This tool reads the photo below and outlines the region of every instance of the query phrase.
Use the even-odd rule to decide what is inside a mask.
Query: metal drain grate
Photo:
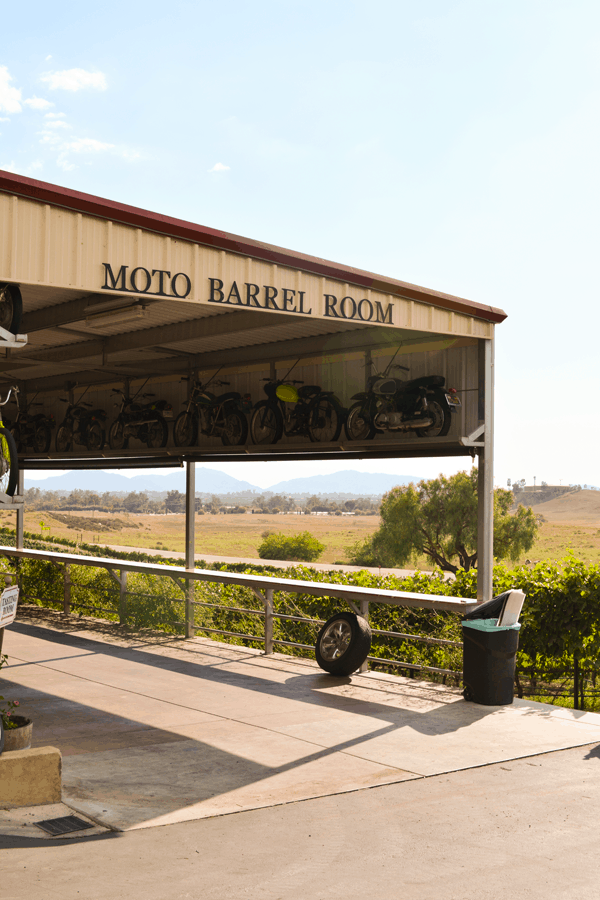
[[[80,818],[74,815],[70,815],[33,823],[52,836],[83,830],[94,827],[92,823],[87,822]]]

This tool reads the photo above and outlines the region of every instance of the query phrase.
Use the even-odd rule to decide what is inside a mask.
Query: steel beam
[[[183,342],[193,339],[245,332],[249,330],[279,327],[283,323],[270,314],[257,312],[234,312],[184,321],[171,324],[78,342],[27,354],[20,354],[20,360],[43,363],[54,362],[60,363],[75,359],[87,359],[101,355],[108,356],[127,351],[143,349],[161,344]]]
[[[307,358],[321,353],[333,356],[347,352],[393,346],[404,339],[405,332],[392,333],[388,330],[374,327],[345,324],[347,330],[333,334],[326,334],[231,349],[186,354],[185,359],[173,358],[134,362],[111,360],[111,371],[107,370],[105,375],[99,370],[82,369],[78,372],[71,371],[73,364],[69,364],[70,372],[42,377],[23,378],[20,382],[29,391],[49,392],[63,389],[67,378],[81,385],[97,385],[114,381],[116,377],[144,378],[150,376],[175,374],[182,371],[182,362],[194,368],[205,369],[221,366],[236,366],[264,361],[266,365],[288,359]],[[162,337],[147,346],[157,347],[162,352],[172,352],[161,346],[165,343]],[[28,365],[35,366],[39,358],[39,365],[49,362],[37,356],[28,358]],[[67,365],[63,359],[57,359],[55,365]],[[96,346],[97,356],[102,351]],[[189,331],[185,338],[193,337]],[[255,313],[237,315],[255,315]]]

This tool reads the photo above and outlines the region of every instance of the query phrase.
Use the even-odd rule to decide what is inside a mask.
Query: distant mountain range
[[[268,488],[261,488],[248,482],[237,479],[223,472],[196,465],[196,495],[214,495],[248,493],[267,494],[274,493],[319,495],[339,493],[360,496],[379,496],[395,486],[420,481],[420,476],[406,476],[345,470],[331,474],[297,478],[280,482]],[[185,470],[178,469],[164,476],[140,475],[129,477],[110,471],[74,471],[42,479],[25,476],[25,489],[37,487],[45,491],[93,490],[98,493],[111,492],[165,492],[173,490],[185,492]]]
[[[343,470],[336,473],[297,478],[280,482],[271,486],[268,490],[273,493],[295,494],[300,493],[314,494],[351,493],[370,495],[380,495],[388,491],[393,487],[419,481],[420,476],[402,476],[380,473],[365,473],[349,470]]]

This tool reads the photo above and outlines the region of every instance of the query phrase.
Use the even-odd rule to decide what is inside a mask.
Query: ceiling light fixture
[[[134,320],[144,318],[145,314],[145,308],[137,304],[127,307],[108,310],[92,314],[89,312],[85,319],[85,324],[89,327],[100,327],[104,325],[112,325]]]

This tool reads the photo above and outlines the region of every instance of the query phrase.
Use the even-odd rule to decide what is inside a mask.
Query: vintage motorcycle
[[[199,433],[208,436],[220,436],[222,444],[226,446],[238,446],[246,443],[248,434],[248,425],[245,413],[251,410],[252,404],[249,394],[242,395],[235,391],[226,392],[218,396],[208,390],[209,385],[229,386],[229,382],[215,379],[220,369],[205,383],[195,381],[190,397],[186,402],[186,408],[176,419],[173,431],[174,443],[178,448],[195,445]],[[183,381],[189,380],[186,376]]]
[[[112,450],[128,449],[129,439],[133,437],[145,443],[150,448],[161,448],[166,446],[168,439],[168,425],[166,419],[172,417],[172,405],[164,400],[155,400],[156,395],[152,393],[142,393],[141,398],[147,402],[137,402],[140,390],[131,399],[121,389],[113,388],[111,392],[121,395],[120,408],[117,417],[110,426],[109,433],[109,444]]]
[[[107,415],[105,411],[100,408],[92,408],[92,404],[84,402],[80,399],[77,404],[70,404],[68,400],[61,398],[61,402],[68,403],[67,409],[64,420],[57,430],[55,445],[57,452],[68,452],[72,450],[74,443],[82,444],[88,450],[98,451],[103,449],[106,437],[105,426]]]
[[[2,409],[9,401],[12,393],[18,394],[18,388],[11,387],[4,401],[0,401],[0,494],[4,494],[13,496],[17,488],[19,471],[18,451],[13,437],[10,431],[3,421],[2,413]]]
[[[341,431],[344,415],[343,408],[332,391],[324,391],[318,385],[305,385],[302,381],[288,379],[290,369],[284,379],[274,380],[266,378],[264,388],[267,398],[256,403],[251,419],[250,428],[253,444],[273,444],[278,442],[285,433],[286,436],[299,435],[308,436],[312,442],[329,442],[337,440]]]
[[[40,407],[44,405],[41,401],[35,403],[35,398],[24,407],[20,407],[17,391],[15,396],[17,407],[17,414],[13,424],[5,423],[12,433],[19,452],[25,451],[29,446],[34,453],[47,453],[50,448],[52,430],[57,426],[53,414],[47,415],[41,412],[31,412],[32,407]]]
[[[451,424],[451,414],[462,405],[455,388],[445,389],[445,377],[435,375],[423,376],[406,381],[390,376],[391,369],[410,370],[405,366],[394,364],[394,356],[382,374],[375,374],[369,377],[367,391],[355,394],[351,399],[357,401],[349,410],[345,426],[347,437],[351,440],[371,440],[376,433],[391,432],[414,432],[421,437],[439,437],[447,435]]]

